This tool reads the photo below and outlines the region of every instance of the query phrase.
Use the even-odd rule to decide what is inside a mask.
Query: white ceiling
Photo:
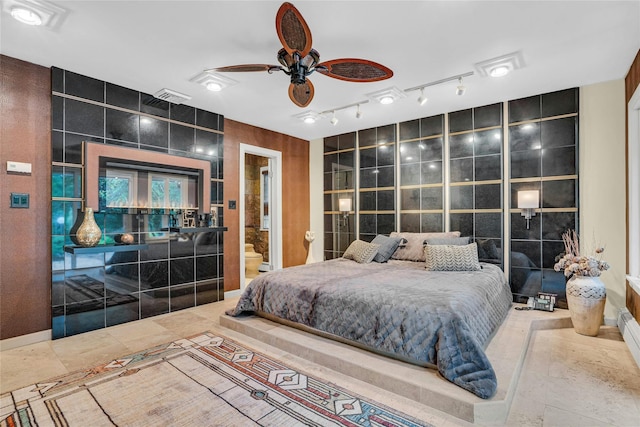
[[[275,28],[275,17],[280,1],[52,1],[67,12],[56,28],[30,27],[13,20],[5,9],[0,15],[0,50],[3,54],[45,66],[54,66],[152,94],[164,87],[192,96],[185,104],[222,114],[227,118],[308,140],[571,87],[624,78],[640,46],[640,1],[293,1],[303,15],[313,34],[313,47],[320,52],[321,61],[339,58],[364,58],[384,64],[395,72],[391,79],[374,83],[349,83],[314,73],[310,78],[315,86],[315,98],[305,110],[296,106],[288,98],[289,77],[282,73],[226,73],[239,83],[216,94],[188,80],[207,68],[250,63],[277,64],[276,53],[281,47]],[[310,126],[292,116],[308,110],[323,112],[368,99],[365,94],[394,86],[402,90],[474,70],[473,64],[516,51],[521,52],[526,66],[503,78],[474,76],[464,79],[467,90],[465,96],[455,96],[456,81],[427,88],[428,104],[418,106],[419,90],[390,105],[366,104],[361,107],[363,118],[355,119],[355,107],[335,113],[340,122],[335,126],[330,124],[331,115]],[[31,2],[35,0],[4,0],[4,9],[11,2]]]

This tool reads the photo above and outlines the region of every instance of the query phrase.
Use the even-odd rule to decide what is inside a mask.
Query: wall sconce
[[[521,216],[525,217],[526,221],[526,228],[529,229],[530,227],[530,219],[536,215],[535,209],[539,207],[539,190],[531,190],[529,191],[518,191],[518,208],[522,210]]]
[[[349,213],[352,209],[352,199],[350,198],[343,198],[339,199],[339,210],[342,214],[342,220],[340,224],[338,225],[343,226],[347,225],[347,221],[349,214]]]

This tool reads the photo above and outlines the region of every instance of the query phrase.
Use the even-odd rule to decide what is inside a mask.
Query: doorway
[[[281,178],[281,152],[244,144],[240,144],[240,239],[240,284],[242,290],[258,274],[269,271],[282,268],[282,232],[281,191],[282,187]]]

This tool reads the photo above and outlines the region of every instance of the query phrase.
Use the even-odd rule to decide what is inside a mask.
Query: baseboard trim
[[[4,351],[28,345],[51,340],[52,336],[52,329],[41,331],[16,337],[0,340],[0,351]]]
[[[226,299],[230,298],[239,297],[241,294],[241,290],[237,289],[239,290],[225,291],[224,294],[224,298]]]
[[[622,308],[619,313],[618,320],[618,327],[638,366],[640,367],[640,324],[633,317],[627,308]]]

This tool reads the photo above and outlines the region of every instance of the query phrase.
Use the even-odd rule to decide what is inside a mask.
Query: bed
[[[349,259],[342,258],[333,260],[288,268],[260,275],[249,284],[241,296],[235,308],[228,311],[228,315],[239,316],[245,313],[255,314],[288,324],[292,322],[310,330],[404,361],[436,369],[448,380],[482,398],[489,398],[495,393],[497,386],[495,373],[484,352],[484,348],[505,317],[511,305],[512,296],[503,272],[498,266],[479,262],[477,271],[426,271],[424,262],[391,259],[387,262],[360,263]]]

